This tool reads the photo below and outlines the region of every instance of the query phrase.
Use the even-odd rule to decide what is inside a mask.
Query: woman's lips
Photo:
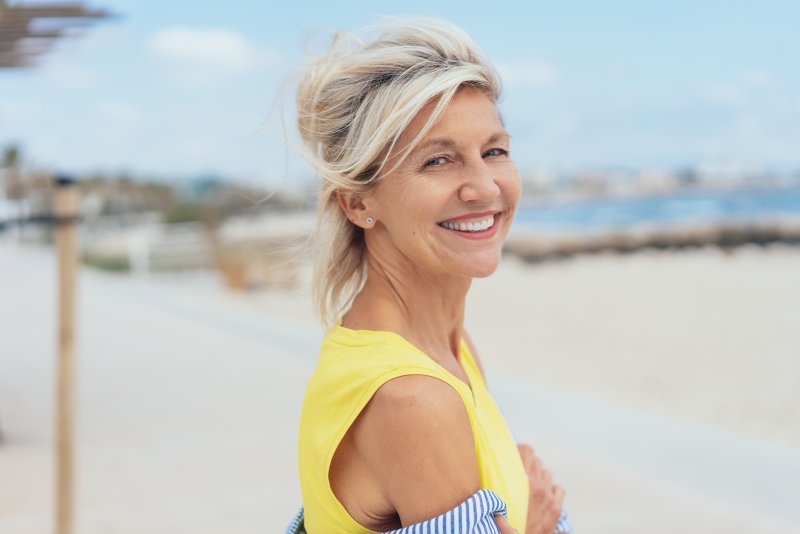
[[[476,239],[487,238],[493,236],[497,229],[496,218],[501,212],[482,212],[484,213],[469,214],[451,219],[439,223],[439,226],[445,229],[467,238]]]
[[[488,211],[477,212],[473,212],[462,215],[448,219],[446,222],[454,222],[471,221],[484,219],[491,215],[496,215],[500,213],[500,210],[486,210]]]

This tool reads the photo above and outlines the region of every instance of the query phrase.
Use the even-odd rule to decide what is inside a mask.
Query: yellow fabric
[[[517,448],[506,422],[487,390],[480,372],[465,343],[461,342],[461,362],[470,382],[468,386],[398,334],[378,331],[351,330],[339,325],[332,328],[323,342],[318,366],[307,388],[300,425],[299,456],[300,479],[305,510],[305,525],[309,534],[369,534],[373,532],[358,524],[336,498],[329,484],[328,472],[335,451],[351,425],[379,387],[391,379],[406,375],[425,375],[437,378],[449,384],[458,392],[466,407],[475,437],[481,488],[492,490],[507,503],[510,524],[520,532],[525,532],[529,486]]]

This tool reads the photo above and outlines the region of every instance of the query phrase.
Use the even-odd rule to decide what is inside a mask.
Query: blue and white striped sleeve
[[[499,534],[494,515],[500,514],[507,518],[507,507],[504,501],[490,490],[479,490],[464,502],[451,510],[430,520],[389,532],[384,534]]]
[[[554,530],[555,534],[573,534],[573,528],[569,520],[568,513],[566,508],[562,508],[560,516],[558,521]]]
[[[507,519],[507,506],[495,493],[489,490],[479,490],[463,503],[442,515],[427,521],[385,533],[386,534],[500,534],[495,521],[495,515],[500,514]],[[304,510],[301,508],[286,530],[286,534],[307,534],[304,525]],[[573,530],[568,518],[567,510],[563,509],[558,522],[554,530],[554,534],[573,534]]]
[[[389,532],[384,534],[500,534],[495,521],[495,515],[500,514],[507,519],[507,507],[504,501],[491,490],[479,490],[463,503],[446,513],[427,521]],[[564,508],[553,533],[574,534],[569,522],[566,510]]]

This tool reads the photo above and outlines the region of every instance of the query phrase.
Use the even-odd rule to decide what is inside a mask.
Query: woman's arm
[[[393,509],[403,526],[418,523],[440,515],[457,506],[479,490],[480,482],[475,442],[467,412],[462,399],[453,387],[436,378],[419,375],[411,375],[393,379],[379,388],[350,430],[346,454],[361,464],[369,474],[377,499],[363,499],[346,479],[334,480],[334,476],[346,476],[352,469],[331,470],[331,483],[338,498],[354,518],[368,528],[380,526],[379,520],[369,526],[370,517],[374,521]]]

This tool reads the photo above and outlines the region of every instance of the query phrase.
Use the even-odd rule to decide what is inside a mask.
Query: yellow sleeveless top
[[[441,366],[398,334],[382,331],[353,330],[337,325],[329,331],[323,342],[318,366],[307,388],[300,424],[299,464],[306,528],[310,534],[370,534],[374,533],[356,522],[336,498],[330,486],[328,474],[335,451],[351,425],[377,390],[389,380],[406,375],[426,375],[440,379],[453,387],[464,402],[474,434],[482,489],[492,490],[507,503],[509,523],[520,532],[525,532],[529,490],[528,481],[516,445],[505,420],[488,392],[482,376],[465,343],[461,343],[461,362],[469,381],[469,386]]]

